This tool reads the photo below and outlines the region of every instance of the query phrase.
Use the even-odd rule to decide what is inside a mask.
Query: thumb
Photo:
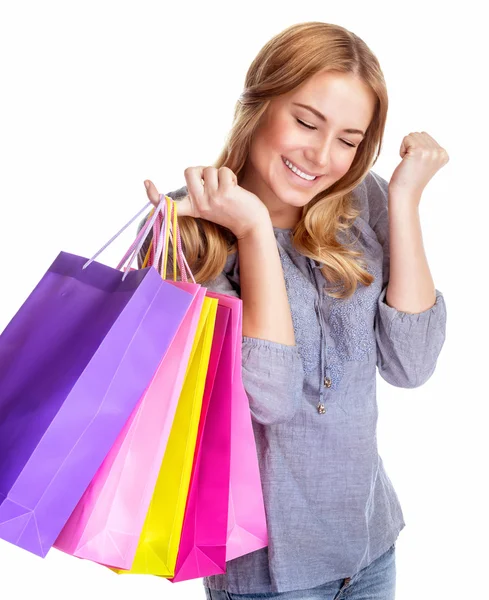
[[[149,199],[155,207],[159,204],[159,194],[156,188],[153,183],[149,180],[145,180],[144,184],[147,192],[147,195]]]
[[[198,214],[196,214],[191,198],[187,195],[181,200],[177,202],[177,212],[178,216],[185,216],[198,217]]]

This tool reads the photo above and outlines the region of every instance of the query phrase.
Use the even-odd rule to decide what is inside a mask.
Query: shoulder
[[[388,199],[388,182],[378,174],[370,170],[360,184],[352,192],[356,200],[356,204],[361,212],[360,217],[373,228],[378,220],[387,213]]]
[[[187,196],[188,195],[188,191],[187,186],[183,186],[173,191],[166,192],[165,195],[169,196],[173,200],[177,201],[181,200]]]

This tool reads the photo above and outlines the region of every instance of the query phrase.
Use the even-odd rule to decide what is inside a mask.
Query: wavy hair
[[[239,185],[254,133],[273,98],[291,91],[301,85],[310,77],[323,70],[350,73],[363,81],[376,95],[376,104],[373,117],[348,172],[331,186],[314,197],[302,210],[301,219],[292,231],[292,242],[298,252],[319,262],[324,276],[333,287],[326,293],[335,298],[348,298],[354,293],[358,282],[369,286],[375,278],[366,270],[362,252],[355,250],[352,241],[341,243],[337,237],[340,233],[350,234],[351,225],[360,212],[354,205],[351,191],[361,183],[378,158],[382,144],[388,106],[387,90],[378,60],[362,39],[341,26],[320,22],[307,22],[294,25],[281,32],[265,44],[251,64],[246,75],[244,89],[235,107],[233,123],[222,150],[213,167],[227,167],[236,173]],[[197,281],[201,283],[212,281],[223,271],[229,254],[237,251],[236,240],[228,230],[212,222],[182,216],[179,220],[183,245],[187,259]]]

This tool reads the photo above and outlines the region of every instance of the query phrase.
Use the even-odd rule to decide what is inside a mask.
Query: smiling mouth
[[[316,180],[323,175],[317,175],[311,174],[301,170],[297,165],[285,157],[282,157],[282,160],[287,167],[300,178],[305,181],[311,182]]]

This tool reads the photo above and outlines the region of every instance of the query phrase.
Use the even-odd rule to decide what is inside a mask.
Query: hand
[[[402,161],[395,170],[389,183],[389,193],[393,195],[400,194],[417,199],[418,204],[423,190],[434,175],[441,168],[450,160],[448,154],[427,132],[415,132],[408,135],[403,139],[400,150]]]
[[[257,226],[270,221],[270,216],[266,207],[256,195],[246,190],[238,185],[236,176],[233,171],[226,167],[219,168],[198,166],[185,169],[184,174],[189,195],[178,202],[178,215],[205,219],[228,228],[238,239],[242,239],[254,230]],[[155,206],[159,203],[159,194],[151,181],[147,180],[149,184],[147,191],[148,197]]]

